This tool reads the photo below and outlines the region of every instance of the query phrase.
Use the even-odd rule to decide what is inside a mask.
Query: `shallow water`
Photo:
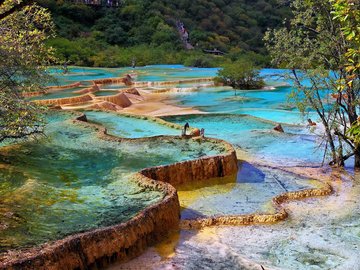
[[[307,118],[311,118],[315,121],[317,120],[317,116],[312,112],[304,118],[300,112],[288,102],[287,97],[293,89],[290,87],[278,87],[274,90],[261,91],[253,90],[237,90],[235,96],[235,91],[228,87],[201,87],[195,92],[178,93],[173,94],[174,104],[193,107],[206,112],[215,113],[247,114],[263,118],[264,119],[282,123],[295,124],[304,124]]]
[[[117,136],[129,138],[137,138],[154,136],[161,135],[181,135],[181,130],[176,128],[172,128],[158,123],[153,121],[139,118],[122,115],[114,113],[106,112],[101,112],[85,111],[88,120],[103,125],[107,128],[109,134],[117,135]]]
[[[63,98],[72,97],[82,95],[78,93],[73,93],[76,91],[77,91],[87,88],[85,87],[73,87],[75,88],[65,89],[60,91],[56,91],[51,93],[49,93],[39,96],[32,97],[27,100],[43,100],[48,99]]]
[[[83,81],[125,76],[125,74],[132,73],[137,75],[136,80],[139,81],[159,81],[178,80],[202,77],[211,77],[216,76],[218,68],[203,68],[185,67],[181,65],[152,65],[148,66],[138,67],[134,69],[129,67],[115,68],[99,68],[77,67],[68,67],[68,73],[64,74],[63,70],[59,68],[50,68],[49,72],[55,76],[56,82],[52,85],[60,85]]]
[[[191,219],[199,217],[226,215],[233,215],[257,213],[274,213],[274,209],[271,202],[272,198],[287,191],[294,191],[314,187],[314,182],[307,178],[296,175],[279,170],[262,166],[256,166],[244,161],[240,161],[237,175],[229,177],[213,179],[197,183],[177,186],[180,204],[183,209],[181,215],[182,219]]]
[[[126,67],[122,68],[99,68],[77,67],[72,66],[68,68],[68,73],[64,74],[64,72],[61,68],[57,68],[53,67],[48,70],[50,74],[55,76],[56,81],[51,85],[63,85],[70,84],[75,82],[79,82],[91,80],[108,78],[115,77],[119,77],[128,72],[131,69]]]
[[[213,145],[200,145],[179,140],[155,140],[150,143],[122,144],[104,142],[94,137],[91,131],[77,127],[61,120],[51,120],[53,127],[49,141],[41,140],[41,146],[26,144],[2,154],[0,163],[1,197],[4,202],[0,209],[1,220],[0,247],[15,247],[33,245],[71,233],[126,220],[146,206],[159,200],[163,195],[157,191],[142,190],[131,181],[131,174],[143,167],[168,163],[221,153],[221,149]],[[137,259],[128,265],[112,269],[138,269],[142,262],[143,269],[165,269],[178,266],[188,269],[261,269],[246,267],[243,258],[263,264],[266,269],[272,267],[283,269],[357,269],[359,264],[360,232],[358,195],[359,191],[359,178],[345,183],[331,183],[337,187],[337,196],[289,203],[291,219],[272,226],[226,227],[204,229],[199,232],[182,231],[170,245],[173,258],[167,261],[156,251]],[[228,87],[212,87],[196,84],[180,84],[170,86],[180,90],[169,93],[173,103],[183,106],[191,106],[210,114],[167,117],[163,119],[183,125],[186,121],[193,127],[205,128],[205,136],[225,139],[258,161],[284,166],[305,165],[318,166],[322,160],[322,151],[317,151],[318,139],[305,125],[307,117],[317,121],[316,115],[312,112],[305,118],[286,100],[292,88],[282,84],[290,82],[283,79],[277,80],[277,74],[284,75],[286,70],[265,69],[260,72],[275,89],[269,91],[235,91]],[[217,179],[177,187],[182,210],[182,218],[258,212],[272,212],[271,198],[279,193],[317,186],[318,182],[274,168],[242,162],[236,176]],[[91,79],[115,77],[132,72],[138,81],[170,81],[215,76],[218,69],[205,69],[189,68],[175,65],[112,69],[70,68],[70,73],[64,76],[58,73],[59,81],[63,84]],[[122,137],[135,138],[159,135],[179,135],[181,131],[148,120],[131,118],[103,112],[86,112],[90,121],[104,124],[110,133]],[[104,86],[98,95],[107,94],[123,86],[114,84]],[[276,122],[284,123],[285,134],[271,131]],[[168,89],[167,86],[154,86],[147,90]],[[73,88],[58,94],[71,95]],[[185,91],[196,86],[197,91]]]
[[[108,90],[100,90],[102,91],[98,91],[93,94],[96,96],[110,96],[118,94],[119,92],[115,90],[116,91]]]
[[[187,122],[193,127],[204,128],[206,136],[224,139],[258,159],[266,162],[267,161],[284,165],[297,165],[313,163],[318,164],[322,162],[322,152],[317,149],[317,138],[306,128],[294,126],[283,126],[285,133],[280,133],[272,130],[275,124],[247,115],[213,114],[207,114],[203,115],[193,115],[162,117],[162,119],[182,125]]]
[[[217,232],[220,238],[227,239],[226,245],[230,249],[241,253],[245,256],[271,267],[276,267],[280,269],[295,269],[299,270],[306,269],[339,269],[358,269],[360,258],[359,252],[360,246],[360,205],[357,199],[359,195],[359,175],[353,178],[344,177],[336,183],[332,183],[336,191],[336,196],[332,196],[318,200],[314,199],[305,201],[291,202],[288,207],[292,214],[292,218],[288,221],[271,226],[258,226],[234,230],[224,228]]]
[[[146,253],[128,263],[111,266],[108,270],[133,269],[240,269],[253,270],[263,269],[330,270],[359,269],[360,257],[359,253],[360,245],[360,205],[357,199],[360,194],[359,176],[351,177],[345,173],[340,179],[332,183],[337,195],[290,202],[285,205],[291,217],[284,222],[268,225],[240,226],[222,226],[205,228],[199,231],[194,231],[183,230],[160,244],[155,248],[149,248]]]
[[[118,84],[114,83],[116,84],[107,84],[101,85],[99,86],[101,90],[108,90],[117,91],[121,89],[127,88],[129,87],[123,84]]]
[[[0,163],[0,191],[1,195],[0,220],[0,252],[8,249],[28,247],[50,240],[60,239],[67,235],[100,227],[124,222],[146,207],[160,200],[164,196],[161,192],[141,188],[131,180],[131,175],[143,168],[156,165],[168,164],[180,161],[197,158],[201,156],[218,154],[223,152],[222,147],[208,143],[201,144],[192,140],[170,139],[154,139],[149,142],[143,141],[139,142],[135,141],[119,143],[100,140],[96,136],[93,129],[74,125],[70,119],[73,115],[62,113],[55,113],[48,117],[49,123],[45,131],[46,136],[38,140],[17,145],[1,148]]]
[[[134,72],[138,74],[136,81],[165,81],[178,80],[198,78],[215,77],[219,68],[205,68],[185,67],[181,65],[152,65],[148,66],[135,68]]]

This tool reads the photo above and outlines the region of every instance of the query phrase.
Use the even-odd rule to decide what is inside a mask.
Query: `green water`
[[[46,94],[45,95],[37,96],[29,98],[29,100],[43,100],[47,99],[64,98],[73,97],[78,96],[83,94],[75,93],[73,92],[77,91],[87,88],[85,87],[73,87],[75,88],[66,89]]]
[[[49,69],[49,73],[54,74],[57,80],[55,84],[60,85],[89,80],[100,79],[125,76],[124,75],[129,73],[136,74],[136,80],[141,81],[162,81],[177,80],[190,79],[202,77],[211,77],[216,76],[218,68],[203,68],[185,67],[181,65],[154,65],[150,66],[137,67],[133,69],[129,67],[113,68],[98,68],[76,67],[68,67],[68,74],[64,74],[62,69],[54,68]]]
[[[113,90],[101,90],[94,93],[95,96],[110,96],[114,95],[119,94],[119,91]]]
[[[50,240],[60,239],[67,235],[124,222],[146,207],[162,199],[164,195],[158,191],[141,188],[131,179],[131,175],[143,168],[156,165],[168,164],[180,161],[197,158],[201,156],[221,153],[224,149],[219,146],[208,143],[202,144],[191,140],[171,139],[153,139],[149,141],[111,142],[99,139],[93,129],[73,124],[72,119],[74,115],[62,113],[55,113],[48,117],[49,124],[46,129],[45,136],[37,140],[7,147],[0,148],[0,192],[1,196],[0,217],[0,251],[5,251],[9,249],[29,247],[43,243]]]

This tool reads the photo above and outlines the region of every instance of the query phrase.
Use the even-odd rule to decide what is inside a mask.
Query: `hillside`
[[[273,28],[281,24],[284,19],[290,16],[288,6],[279,4],[278,0],[182,0],[177,1],[163,0],[123,0],[118,8],[93,6],[69,2],[50,0],[43,0],[39,3],[51,10],[57,29],[58,38],[49,43],[58,49],[58,55],[62,60],[66,59],[75,64],[86,65],[104,66],[129,65],[131,56],[147,64],[157,60],[163,63],[176,62],[183,62],[190,57],[194,58],[203,57],[199,52],[185,53],[176,26],[180,20],[189,34],[189,41],[195,47],[195,51],[215,48],[229,53],[230,57],[235,57],[249,53],[260,55],[259,59],[267,55],[263,45],[262,37],[267,28]],[[120,57],[120,59],[112,59],[106,63],[105,59],[110,55]],[[168,59],[161,54],[165,51],[173,56]],[[123,55],[129,55],[125,60],[119,56],[120,50]],[[198,64],[205,65],[207,60],[201,59]],[[154,59],[147,54],[156,55]],[[261,62],[267,61],[262,58]]]

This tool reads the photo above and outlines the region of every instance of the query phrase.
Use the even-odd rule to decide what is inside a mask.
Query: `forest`
[[[84,66],[102,66],[107,67],[128,66],[134,58],[138,65],[153,64],[170,64],[179,63],[192,66],[217,66],[223,62],[236,60],[244,56],[251,57],[257,65],[266,66],[270,64],[269,57],[263,42],[263,36],[267,29],[281,26],[286,19],[291,17],[288,3],[283,3],[278,0],[192,0],[181,0],[177,1],[163,0],[122,0],[118,7],[87,5],[83,3],[68,1],[40,0],[39,3],[50,10],[56,27],[56,37],[48,41],[48,45],[56,49],[56,55],[60,62]],[[189,41],[195,49],[185,50],[176,26],[180,21],[189,34]],[[213,48],[226,53],[224,57],[216,57],[202,52]]]

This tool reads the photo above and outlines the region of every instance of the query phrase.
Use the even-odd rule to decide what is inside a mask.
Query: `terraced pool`
[[[211,144],[173,138],[156,138],[149,140],[121,142],[104,141],[98,138],[93,128],[73,123],[74,114],[56,112],[51,114],[47,119],[49,123],[46,128],[45,136],[38,140],[4,147],[1,149],[0,162],[1,195],[0,222],[0,253],[9,249],[29,247],[40,244],[50,240],[60,239],[67,235],[124,222],[146,207],[162,199],[164,195],[156,190],[149,190],[139,187],[132,179],[132,174],[146,167],[167,164],[196,158],[206,155],[215,155],[221,153],[221,147]]]
[[[72,122],[76,114],[56,112],[49,114],[45,136],[37,140],[4,146],[0,150],[0,254],[10,249],[19,249],[62,238],[68,235],[120,223],[128,220],[145,208],[163,199],[164,194],[158,190],[141,188],[133,179],[134,173],[146,167],[168,164],[208,156],[223,154],[224,148],[220,145],[208,142],[167,137],[141,138],[162,135],[181,135],[179,125],[183,126],[187,121],[191,127],[205,128],[205,136],[224,139],[249,156],[249,161],[239,161],[239,169],[236,175],[176,186],[182,210],[181,219],[255,213],[274,213],[270,199],[283,192],[300,190],[320,186],[318,181],[282,170],[275,166],[320,166],[324,154],[316,148],[320,142],[312,129],[306,127],[306,117],[317,121],[316,115],[310,111],[305,117],[294,107],[287,102],[287,97],[292,89],[284,79],[277,81],[277,74],[283,75],[287,70],[264,69],[261,73],[273,88],[269,90],[250,91],[234,90],[228,87],[214,87],[200,83],[175,83],[169,88],[179,88],[175,91],[168,91],[169,103],[187,107],[193,107],[208,114],[173,116],[162,117],[167,123],[158,119],[97,111],[85,111],[88,121],[105,126],[109,134],[129,139],[120,141],[100,139],[93,127]],[[282,260],[286,266],[295,269],[319,269],[318,265],[330,268],[343,264],[345,260],[328,252],[323,252],[325,243],[317,246],[306,237],[306,229],[300,228],[300,240],[286,238],[296,230],[292,226],[306,223],[306,218],[290,221],[274,227],[280,239],[261,240],[270,251],[264,251],[251,238],[242,235],[242,230],[238,228],[225,229],[219,233],[232,248],[251,257],[254,250],[258,251],[255,259],[269,261],[276,266],[282,266],[277,260]],[[132,72],[136,80],[141,82],[174,81],[215,76],[218,69],[192,68],[176,65],[110,69],[70,67],[67,75],[58,69],[52,69],[60,85],[81,81],[84,87],[89,85],[88,80],[116,77]],[[322,224],[321,230],[333,245],[340,243],[359,248],[356,234],[359,230],[358,217],[358,207],[352,201],[342,198],[356,210],[355,214],[350,212],[338,219],[329,219],[333,224],[326,230],[318,217],[314,225]],[[75,91],[84,88],[73,88],[30,99],[44,99],[76,96]],[[115,95],[122,84],[103,85],[97,96]],[[258,227],[244,230],[250,235],[255,232],[255,238],[273,234],[272,229]],[[202,249],[208,246],[195,237],[191,247]],[[152,87],[151,82],[145,91],[168,90],[167,86]],[[272,130],[276,123],[282,123],[285,133],[279,133]],[[190,251],[189,266],[200,258]],[[348,227],[343,233],[338,225],[345,220]],[[251,243],[251,248],[237,242],[239,238]],[[313,228],[311,233],[316,240],[317,233]],[[309,255],[313,250],[320,258]],[[314,130],[321,133],[321,124]],[[223,246],[220,239],[213,242]],[[348,253],[342,250],[344,259]],[[223,262],[215,262],[220,268]],[[290,250],[294,244],[297,251]],[[186,90],[194,87],[194,91]]]

